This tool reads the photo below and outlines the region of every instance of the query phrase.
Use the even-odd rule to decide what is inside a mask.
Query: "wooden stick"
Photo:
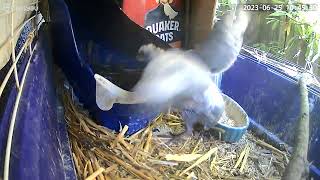
[[[86,178],[88,174],[88,162],[86,162],[85,167],[83,173],[83,178]],[[91,174],[92,174],[92,173],[91,172]]]
[[[204,155],[202,154],[167,154],[166,156],[165,154],[165,158],[167,161],[171,161],[186,162],[190,162],[198,159]]]
[[[98,161],[95,156],[92,156],[93,164],[93,166],[96,171],[100,169],[101,168],[98,162]],[[104,180],[104,178],[103,174],[100,173],[97,177],[98,180]]]
[[[167,166],[176,166],[180,164],[176,162],[167,161],[157,160],[152,159],[148,159],[148,161],[149,161],[153,164],[155,164]]]
[[[123,140],[124,135],[127,131],[128,130],[128,126],[126,124],[124,127],[118,135],[114,141],[111,145],[111,148],[115,148],[117,144],[119,141],[120,140],[122,139]]]
[[[88,165],[89,174],[93,174],[94,170],[93,172],[93,168],[90,160],[87,161]]]
[[[193,149],[191,153],[191,154],[195,154],[196,151],[199,146],[199,145],[202,140],[202,138],[200,138],[197,143],[195,147]]]
[[[140,178],[145,179],[149,179],[147,180],[151,179],[152,180],[153,178],[144,174],[140,171],[134,168],[132,165],[125,162],[113,155],[110,155],[106,153],[104,153],[100,150],[99,149],[95,149],[95,152],[103,158],[106,158],[110,160],[114,161],[120,165],[124,168],[128,170],[128,172],[132,172],[132,173]]]
[[[250,147],[248,146],[246,150],[245,155],[243,159],[242,164],[240,168],[240,173],[242,173],[247,162],[247,160],[249,155],[250,149]]]
[[[77,141],[76,140],[72,140],[72,144],[74,152],[79,156],[81,157],[79,158],[81,158],[85,161],[87,161],[87,159],[83,153],[78,145]]]
[[[107,174],[108,174],[112,171],[118,168],[118,165],[115,164],[105,169],[104,173]]]
[[[218,163],[216,161],[217,159],[217,155],[218,157],[217,152],[216,150],[215,155],[210,164],[210,168],[212,171],[214,167],[216,169],[218,168],[214,165]]]
[[[249,179],[246,177],[242,177],[238,176],[234,177],[230,176],[227,176],[223,177],[225,176],[220,176],[221,179],[234,180],[245,180]]]
[[[79,118],[80,124],[84,129],[84,131],[94,136],[96,136],[96,134],[92,132],[85,122],[85,121]]]
[[[130,160],[130,162],[132,162],[135,166],[140,167],[141,167],[139,163],[127,152],[121,147],[122,146],[118,144],[117,147],[128,160]]]
[[[111,174],[109,173],[117,169],[118,167],[118,165],[116,164],[114,164],[104,170],[103,175],[104,175],[104,179],[107,180],[115,179],[116,178],[112,178],[109,174]]]
[[[124,138],[120,138],[122,139],[119,139],[119,142],[129,151],[131,151],[133,148],[133,146],[125,141]]]
[[[217,148],[214,148],[210,150],[196,161],[196,162],[186,169],[181,173],[180,174],[179,176],[181,176],[194,167],[198,165],[209,158],[211,155],[217,151]]]
[[[85,179],[86,180],[91,180],[95,179],[98,175],[102,175],[101,174],[105,169],[101,167],[99,169],[95,171],[95,172]]]
[[[89,124],[91,126],[95,128],[105,134],[109,136],[113,136],[112,137],[115,135],[111,132],[110,132],[104,127],[100,125],[98,125],[90,119],[84,116],[85,122]]]
[[[81,176],[81,170],[79,165],[78,160],[75,154],[73,152],[72,155],[74,162],[77,172],[78,176],[81,177],[80,174]]]
[[[167,116],[172,119],[179,120],[180,120],[180,118],[174,115],[170,114],[166,114],[165,116]]]
[[[281,155],[285,156],[286,155],[285,152],[283,152],[271,145],[261,140],[256,140],[255,142],[259,145],[271,150]]]
[[[247,147],[248,149],[248,143],[243,150],[240,154],[240,155],[234,167],[235,170],[240,164],[241,163],[244,156],[246,152]]]
[[[131,141],[137,138],[138,138],[138,136],[146,129],[144,128],[140,130],[135,133],[128,138],[129,141]]]
[[[304,78],[303,74],[299,81],[300,96],[301,102],[300,117],[297,123],[297,129],[295,137],[295,145],[294,149],[293,154],[289,163],[285,170],[284,175],[281,179],[288,180],[295,180],[306,179],[308,176],[308,161],[307,157],[308,153],[309,137],[309,112],[308,91],[305,76]]]
[[[112,180],[112,178],[110,176],[106,175],[104,175],[105,180]]]
[[[117,180],[121,177],[119,177],[119,172],[116,170],[114,170],[110,172],[109,175],[110,176],[112,180]]]
[[[145,152],[149,152],[150,147],[151,145],[152,135],[152,131],[150,131],[148,135],[147,140],[145,144],[144,150]]]

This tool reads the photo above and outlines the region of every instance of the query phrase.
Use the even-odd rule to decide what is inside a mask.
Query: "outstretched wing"
[[[185,52],[178,50],[172,50],[161,53],[151,61],[149,62],[147,66],[144,70],[142,77],[133,89],[134,92],[144,97],[147,103],[158,104],[166,103],[174,101],[178,98],[182,96],[191,96],[199,91],[206,89],[212,81],[210,77],[210,72],[205,65],[201,64],[200,60],[194,56]]]
[[[242,46],[243,40],[243,35],[246,29],[249,22],[249,16],[244,12],[240,11],[236,19],[233,19],[232,13],[225,15],[220,21],[216,22],[213,28],[212,32],[209,33],[207,40],[200,44],[199,48],[194,51],[199,54],[199,55],[205,64],[210,68],[211,72],[215,73],[219,73],[225,71],[231,67],[236,60],[240,52]]]
[[[96,81],[96,102],[99,108],[106,111],[110,110],[113,106],[114,103],[125,104],[134,104],[141,103],[144,101],[142,96],[138,97],[134,92],[127,91],[117,86],[108,80],[98,74],[95,74],[94,77]]]

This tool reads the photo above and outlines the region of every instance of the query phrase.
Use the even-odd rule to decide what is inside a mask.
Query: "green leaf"
[[[290,38],[288,42],[288,46],[289,45],[294,42],[297,38],[298,37],[294,36]]]
[[[300,37],[302,34],[302,26],[301,25],[297,25],[295,29],[296,31],[299,35]]]
[[[285,13],[289,18],[294,19],[293,15],[290,13],[287,12]]]
[[[271,20],[279,20],[277,18],[271,17],[267,17],[264,19]]]
[[[271,26],[272,30],[276,30],[274,29],[280,24],[278,23],[280,22],[276,21],[272,24],[272,28]]]
[[[288,13],[284,11],[277,11],[275,12],[270,14],[269,16],[273,17],[277,17],[284,16]]]
[[[307,49],[310,50],[313,48],[314,43],[310,42],[309,42],[307,46]]]
[[[298,37],[296,36],[292,37],[291,37],[288,42],[287,44],[288,44],[286,48],[286,50],[290,49],[295,43],[297,39],[298,41]]]
[[[267,20],[266,24],[278,22],[277,21],[273,19],[268,21]]]
[[[301,25],[302,30],[301,35],[305,36],[306,34],[306,32],[305,25]]]
[[[281,4],[285,3],[285,1],[283,0],[272,0],[272,3]]]
[[[290,34],[290,33],[292,25],[292,21],[288,21],[286,29],[288,37]]]
[[[306,35],[311,36],[312,36],[313,31],[312,27],[307,25],[306,31]]]

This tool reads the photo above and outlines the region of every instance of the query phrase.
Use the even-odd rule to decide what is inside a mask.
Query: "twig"
[[[166,160],[171,161],[187,162],[190,162],[200,158],[200,157],[204,155],[200,154],[167,154],[165,157]]]
[[[81,174],[81,170],[79,165],[78,160],[75,154],[73,152],[72,155],[74,162],[77,172],[78,176],[81,177],[80,174]]]
[[[93,166],[96,171],[100,169],[101,168],[96,157],[94,156],[92,156],[93,162]],[[104,180],[104,176],[100,173],[97,177],[98,180]]]
[[[144,150],[145,152],[149,152],[150,147],[152,138],[152,131],[150,131],[148,135],[147,140],[145,144]]]
[[[217,162],[216,163],[217,156],[217,152],[216,150],[215,156],[211,162],[210,165],[210,169],[213,170],[213,168],[217,169],[215,165]]]
[[[86,178],[88,174],[88,161],[85,165],[85,167],[83,173],[83,178]],[[91,172],[91,174],[92,174],[92,173]]]
[[[306,179],[308,175],[308,163],[307,156],[308,152],[309,136],[309,112],[308,91],[305,77],[303,76],[302,76],[299,81],[299,85],[300,93],[301,104],[300,117],[297,124],[297,130],[295,138],[296,142],[295,141],[295,146],[293,154],[289,163],[285,170],[285,172],[283,178],[285,180],[297,180]]]
[[[138,138],[139,135],[144,131],[145,131],[145,128],[144,128],[140,130],[135,133],[128,138],[126,138],[130,141],[134,140],[134,139]]]
[[[234,167],[235,170],[240,164],[241,163],[244,156],[246,152],[247,147],[248,149],[248,143],[243,150],[240,154],[240,155]]]
[[[248,146],[245,153],[245,156],[244,156],[242,164],[240,168],[240,173],[242,173],[247,162],[248,156],[249,156],[250,148],[249,146]]]
[[[72,143],[73,149],[76,155],[79,156],[81,157],[79,158],[82,158],[85,162],[87,159],[83,153],[78,145],[77,141],[73,140]]]
[[[133,146],[125,141],[124,138],[120,138],[122,139],[119,139],[119,142],[129,151],[131,151],[133,148]]]
[[[140,171],[136,169],[131,165],[125,162],[118,158],[114,155],[112,156],[108,154],[104,153],[100,150],[99,149],[95,149],[95,152],[103,158],[106,158],[114,161],[120,165],[124,168],[128,170],[128,172],[132,172],[132,173],[140,178],[145,179],[151,179],[151,180],[153,179],[152,176],[148,176],[144,174]]]
[[[168,166],[175,166],[180,165],[176,162],[166,161],[159,160],[149,159],[147,160],[149,161],[153,164],[156,164]]]
[[[124,127],[118,135],[114,141],[111,145],[111,148],[115,148],[115,147],[119,141],[121,141],[122,138],[123,140],[124,135],[127,131],[128,130],[128,126],[126,124]]]
[[[260,140],[256,140],[255,142],[259,145],[271,150],[281,155],[285,156],[286,154],[286,153],[281,151],[273,146],[265,142]]]
[[[211,155],[217,151],[217,148],[214,148],[210,150],[196,161],[196,162],[186,169],[181,173],[180,174],[179,176],[181,176],[194,167],[198,165],[209,158]]]
[[[92,180],[96,178],[97,176],[101,175],[101,174],[104,170],[104,168],[100,167],[99,169],[95,171],[95,172],[85,179],[86,180]]]
[[[130,162],[132,162],[135,166],[140,167],[141,167],[139,163],[127,152],[121,147],[122,146],[118,144],[117,147],[128,160],[130,160]]]
[[[84,130],[85,131],[90,134],[94,136],[96,136],[90,129],[84,121],[85,120],[83,120],[79,118],[80,124],[82,128],[83,126]]]
[[[115,164],[105,169],[104,173],[107,174],[116,169],[117,169],[118,165]]]
[[[87,161],[88,165],[89,174],[93,174],[94,170],[93,172],[93,168],[90,160]]]
[[[193,148],[192,153],[193,154],[194,154],[199,146],[199,145],[202,140],[202,138],[200,138],[197,143],[195,147]]]
[[[179,120],[180,120],[180,118],[174,115],[170,114],[168,114],[164,115],[172,119]]]

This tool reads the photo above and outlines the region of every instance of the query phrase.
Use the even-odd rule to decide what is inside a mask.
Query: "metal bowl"
[[[222,140],[226,141],[227,142],[236,142],[240,140],[241,138],[245,133],[249,125],[249,119],[247,114],[244,110],[238,103],[228,96],[224,94],[223,93],[223,98],[225,102],[225,115],[218,122],[217,127],[225,131],[222,134]]]

